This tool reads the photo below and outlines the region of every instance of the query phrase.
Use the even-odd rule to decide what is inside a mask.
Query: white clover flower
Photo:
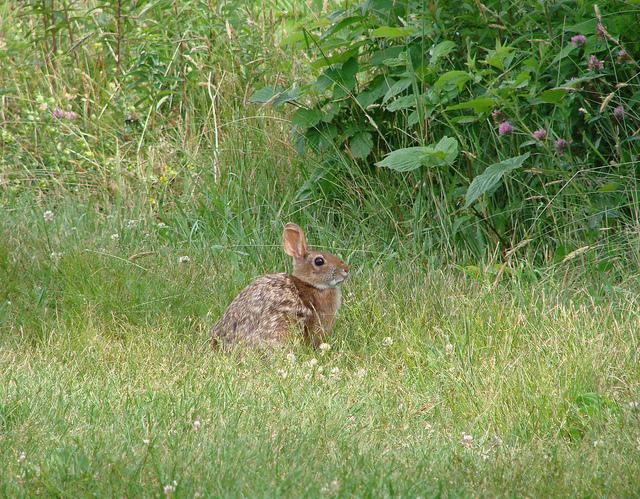
[[[640,403],[636,401],[630,401],[628,404],[628,405],[631,410],[635,410],[639,408],[640,407]]]
[[[359,368],[356,372],[356,376],[359,378],[364,378],[367,374],[367,370],[364,368]]]
[[[200,429],[201,425],[201,421],[199,420],[194,420],[192,424],[192,428],[194,432],[196,432]]]
[[[463,433],[463,436],[461,441],[462,445],[466,448],[472,448],[473,444],[473,436],[466,434]]]
[[[165,495],[169,496],[174,492],[175,492],[177,485],[177,481],[174,480],[172,483],[164,486],[164,491]]]
[[[160,221],[157,225],[158,229],[165,229],[169,227],[165,224],[166,223],[161,222]]]
[[[327,343],[321,343],[319,346],[320,351],[323,353],[324,353],[330,350],[331,349],[331,345]]]
[[[25,452],[21,452],[18,457],[18,462],[21,463],[25,462],[26,460],[26,454]]]
[[[48,210],[44,212],[43,217],[45,222],[50,222],[52,221],[54,217],[54,213],[50,210]]]
[[[306,364],[312,368],[316,366],[318,364],[318,360],[316,358],[312,358],[308,360]]]
[[[190,261],[190,257],[185,255],[184,256],[180,256],[178,260],[179,263],[189,263]]]
[[[449,343],[445,346],[445,351],[448,356],[454,355],[455,347],[453,344]]]
[[[337,367],[333,367],[330,372],[332,377],[338,377],[340,374],[340,369]]]
[[[143,444],[148,445],[150,444],[150,440],[148,439],[143,439]]]
[[[136,226],[138,222],[138,220],[137,220],[132,219],[127,221],[126,226],[127,229],[130,229]]]
[[[119,235],[118,233],[115,233],[110,236],[112,241],[118,241],[120,236]]]
[[[385,337],[382,342],[382,345],[386,347],[387,346],[389,346],[393,344],[393,338],[389,337]]]
[[[278,369],[277,372],[277,374],[283,378],[286,378],[288,374],[288,372],[284,369]]]
[[[62,258],[63,254],[62,252],[52,252],[50,255],[51,260],[52,260],[57,263]]]
[[[286,356],[287,360],[292,364],[294,364],[296,361],[296,357],[294,353],[292,352],[288,352]]]

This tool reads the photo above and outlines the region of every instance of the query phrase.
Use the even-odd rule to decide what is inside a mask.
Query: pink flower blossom
[[[65,118],[69,120],[74,120],[79,116],[73,111],[68,111],[64,113]]]
[[[596,35],[600,38],[604,40],[607,36],[607,32],[604,26],[600,23],[599,22],[596,26]]]
[[[540,129],[536,130],[532,133],[532,137],[536,140],[541,141],[545,139],[547,135],[547,131],[543,128],[538,128]]]
[[[54,118],[59,119],[64,117],[65,113],[61,108],[56,108],[53,112],[52,114]]]
[[[604,63],[598,59],[596,55],[591,55],[588,60],[588,69],[593,70],[602,70],[604,67]]]
[[[555,148],[558,153],[562,153],[568,148],[569,144],[565,139],[560,138],[555,141]]]
[[[613,115],[617,120],[621,120],[624,118],[625,112],[624,108],[621,104],[613,109]]]
[[[64,118],[71,121],[76,119],[79,115],[73,111],[65,111],[61,108],[57,108],[53,111],[52,116],[57,119],[61,119]]]
[[[582,34],[579,34],[572,37],[571,38],[571,43],[573,47],[577,47],[585,44],[586,40],[586,36]]]
[[[508,134],[511,134],[514,130],[512,125],[508,121],[504,121],[499,124],[498,128],[498,132],[500,136]]]

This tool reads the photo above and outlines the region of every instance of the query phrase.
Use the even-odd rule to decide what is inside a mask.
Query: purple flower
[[[53,112],[52,114],[54,118],[59,119],[65,118],[66,119],[71,121],[76,119],[79,115],[73,111],[64,111],[64,110],[60,108],[56,108]]]
[[[591,55],[588,60],[588,64],[587,65],[590,70],[602,70],[604,67],[604,63],[598,59],[596,55]]]
[[[60,108],[56,108],[53,112],[52,114],[54,118],[59,119],[63,118],[65,114],[65,112]]]
[[[555,141],[555,148],[558,153],[562,153],[568,148],[569,144],[565,139],[560,138]]]
[[[504,121],[499,124],[498,128],[498,132],[500,136],[508,134],[511,134],[514,130],[512,125],[508,121]]]
[[[74,120],[79,116],[73,111],[68,111],[64,113],[65,118],[69,120]]]
[[[623,105],[619,105],[613,109],[613,115],[617,120],[621,120],[624,118],[625,112]]]
[[[579,34],[572,37],[571,38],[571,42],[574,47],[577,47],[585,44],[586,40],[586,36],[582,34]]]
[[[607,32],[604,26],[600,23],[599,22],[596,26],[596,35],[600,38],[604,40],[607,36]]]
[[[540,141],[545,139],[547,135],[547,131],[543,128],[539,128],[539,129],[535,131],[532,133],[532,137],[536,140]]]

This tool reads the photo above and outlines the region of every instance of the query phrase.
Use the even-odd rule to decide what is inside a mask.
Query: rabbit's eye
[[[323,257],[319,256],[314,259],[314,263],[316,266],[320,266],[324,265],[325,261]]]

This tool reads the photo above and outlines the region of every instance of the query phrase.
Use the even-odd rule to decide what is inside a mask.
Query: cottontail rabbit
[[[303,230],[295,224],[289,223],[284,227],[283,242],[285,252],[293,258],[294,272],[290,275],[284,273],[263,275],[255,280],[236,296],[222,316],[211,330],[213,346],[221,346],[226,350],[238,344],[260,346],[277,345],[286,341],[295,330],[296,326],[302,330],[304,340],[317,347],[322,342],[325,334],[330,329],[341,302],[340,284],[347,278],[348,268],[338,257],[326,252],[313,250],[307,247]]]

